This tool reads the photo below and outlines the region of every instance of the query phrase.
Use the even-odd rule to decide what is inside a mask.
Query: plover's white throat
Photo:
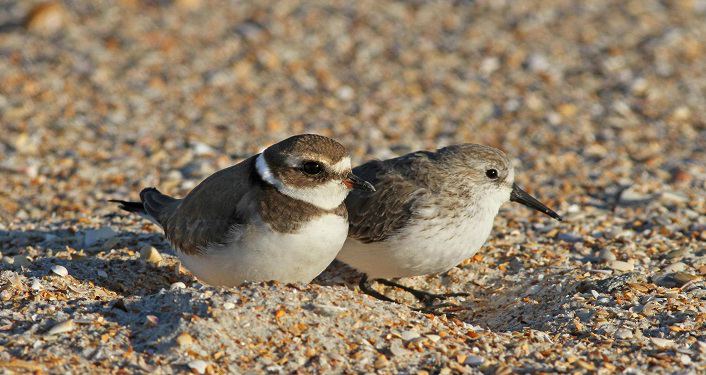
[[[370,161],[354,169],[355,174],[375,185],[376,192],[353,192],[346,200],[350,220],[349,236],[337,258],[372,278],[378,279],[413,276],[445,272],[476,253],[490,234],[494,219],[501,205],[509,200],[524,204],[557,219],[558,215],[514,184],[514,172],[507,157],[500,150],[482,145],[464,144],[439,149],[436,153],[422,151],[383,161]],[[437,296],[417,291],[414,296]],[[363,278],[360,286],[371,292]],[[389,285],[400,286],[386,280],[380,280]],[[389,299],[376,293],[377,298]]]
[[[343,201],[351,189],[374,190],[370,184],[358,178],[351,172],[350,159],[344,147],[334,140],[319,135],[298,135],[280,142],[236,165],[215,173],[199,184],[184,199],[176,199],[163,194],[153,188],[144,189],[140,194],[141,202],[117,201],[123,209],[139,214],[160,225],[183,263],[196,276],[208,284],[230,286],[246,281],[278,280],[284,282],[309,282],[325,269],[339,251],[346,238],[348,228],[347,211]]]

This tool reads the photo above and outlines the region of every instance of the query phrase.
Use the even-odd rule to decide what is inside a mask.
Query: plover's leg
[[[428,308],[435,308],[453,306],[452,304],[433,305],[435,300],[444,300],[453,297],[464,297],[469,295],[466,293],[443,293],[439,294],[427,292],[408,287],[386,279],[376,279],[374,280],[384,285],[401,289],[411,294]],[[446,305],[448,306],[441,306]]]
[[[372,288],[373,287],[369,284],[367,275],[362,275],[359,282],[359,287],[362,292],[382,301],[397,303],[399,304],[398,302],[386,296]]]

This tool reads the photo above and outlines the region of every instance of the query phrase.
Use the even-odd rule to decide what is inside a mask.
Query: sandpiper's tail
[[[120,208],[128,212],[137,214],[161,226],[164,219],[171,214],[176,207],[178,200],[161,193],[153,187],[143,189],[140,193],[141,202],[137,202],[111,199],[110,202],[118,203]]]

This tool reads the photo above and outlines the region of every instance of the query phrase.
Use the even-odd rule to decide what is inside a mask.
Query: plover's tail
[[[108,202],[119,203],[119,208],[128,212],[137,214],[142,215],[146,214],[142,202],[125,201],[123,200],[112,199]]]
[[[118,203],[120,208],[128,212],[137,214],[142,217],[158,225],[162,226],[163,219],[170,215],[175,207],[178,200],[161,193],[153,187],[143,189],[140,193],[140,198],[142,202],[137,202],[111,199],[110,202]]]

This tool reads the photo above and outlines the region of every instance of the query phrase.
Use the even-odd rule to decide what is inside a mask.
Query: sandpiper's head
[[[301,200],[323,209],[329,210],[337,207],[342,203],[351,189],[375,190],[371,184],[355,176],[351,170],[351,161],[348,153],[344,146],[332,139],[323,136],[311,134],[304,134],[291,137],[269,147],[258,156],[256,163],[257,170],[263,180],[271,184],[281,193],[296,199]]]
[[[514,169],[505,153],[493,147],[475,144],[462,144],[447,147],[439,150],[438,155],[444,160],[441,164],[446,166],[450,171],[463,177],[476,199],[484,200],[491,208],[499,208],[502,203],[509,201],[517,202],[544,213],[557,220],[561,220],[560,216],[519,187],[514,181]]]

